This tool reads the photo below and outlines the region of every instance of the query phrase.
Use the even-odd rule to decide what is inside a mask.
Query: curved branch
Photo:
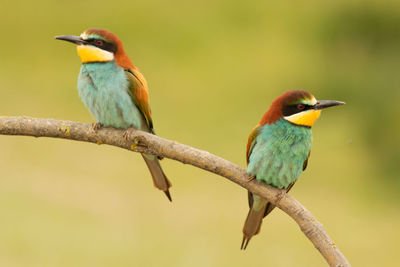
[[[111,128],[104,128],[94,131],[91,124],[80,123],[76,122],[50,119],[44,119],[25,117],[0,117],[0,134],[5,135],[19,135],[39,137],[49,137],[69,139],[79,141],[90,142],[98,144],[106,144],[130,150],[137,152],[157,155],[179,161],[186,164],[190,164],[197,167],[224,177],[238,184],[248,190],[267,199],[294,219],[302,231],[320,252],[326,260],[330,266],[350,266],[350,264],[325,231],[321,223],[304,207],[296,200],[283,191],[263,183],[260,183],[255,180],[248,182],[249,176],[244,169],[222,158],[216,156],[206,151],[201,150],[156,136],[142,131],[133,131],[131,134],[131,142],[126,141],[123,137],[123,130]]]

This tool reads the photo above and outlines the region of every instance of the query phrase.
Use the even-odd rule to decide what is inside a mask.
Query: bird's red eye
[[[302,104],[298,104],[297,107],[299,110],[302,110],[306,107]]]
[[[100,40],[96,40],[95,43],[98,45],[102,45],[103,43],[104,42]]]

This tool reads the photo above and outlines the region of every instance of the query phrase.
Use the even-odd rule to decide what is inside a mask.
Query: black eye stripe
[[[288,116],[304,111],[308,110],[313,108],[313,106],[304,104],[296,104],[292,105],[289,105],[285,106],[282,108],[282,112],[284,116]],[[303,109],[299,109],[298,107],[299,105],[303,105],[304,107]]]
[[[92,38],[93,39],[87,39],[86,42],[91,45],[98,47],[102,49],[110,52],[115,53],[117,49],[116,45],[105,41],[100,39],[96,39]],[[96,43],[96,41],[100,41],[99,40],[103,43],[99,45],[99,44]]]

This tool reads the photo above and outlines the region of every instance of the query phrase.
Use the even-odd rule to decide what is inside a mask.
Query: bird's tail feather
[[[157,157],[152,155],[142,154],[144,160],[145,160],[146,164],[148,167],[152,176],[153,182],[155,187],[163,191],[166,195],[168,199],[172,202],[171,196],[169,191],[169,187],[171,187],[171,184],[161,167],[161,166]]]
[[[254,198],[254,200],[253,204],[250,208],[243,229],[243,238],[241,246],[241,250],[245,250],[252,236],[256,235],[259,233],[261,225],[267,205],[268,202],[265,199],[261,199],[261,198],[257,196],[259,198]]]

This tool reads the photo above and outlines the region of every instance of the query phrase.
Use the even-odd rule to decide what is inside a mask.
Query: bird
[[[312,133],[311,128],[320,115],[322,109],[345,104],[344,102],[331,100],[317,100],[312,94],[307,91],[301,90],[292,90],[284,93],[273,101],[268,110],[263,116],[259,123],[253,129],[248,138],[246,154],[247,172],[250,176],[249,180],[255,179],[259,182],[263,182],[279,189],[284,189],[287,193],[291,189],[301,173],[306,169],[312,145]],[[263,218],[269,214],[275,207],[275,206],[263,198],[248,191],[248,195],[249,211],[243,227],[243,237],[240,249],[245,250],[251,238],[259,233]]]
[[[125,129],[124,136],[128,141],[130,131],[136,129],[155,134],[149,101],[147,81],[139,70],[132,62],[124,50],[122,42],[115,34],[105,29],[92,28],[86,30],[78,36],[68,35],[64,35],[56,36],[55,39],[66,41],[76,44],[77,51],[82,63],[78,79],[78,91],[81,99],[97,122],[93,125],[94,131],[104,126]],[[168,199],[172,201],[169,190],[171,184],[164,172],[159,162],[160,158],[156,156],[147,154],[141,154],[150,172],[153,180],[154,186],[164,192]]]

